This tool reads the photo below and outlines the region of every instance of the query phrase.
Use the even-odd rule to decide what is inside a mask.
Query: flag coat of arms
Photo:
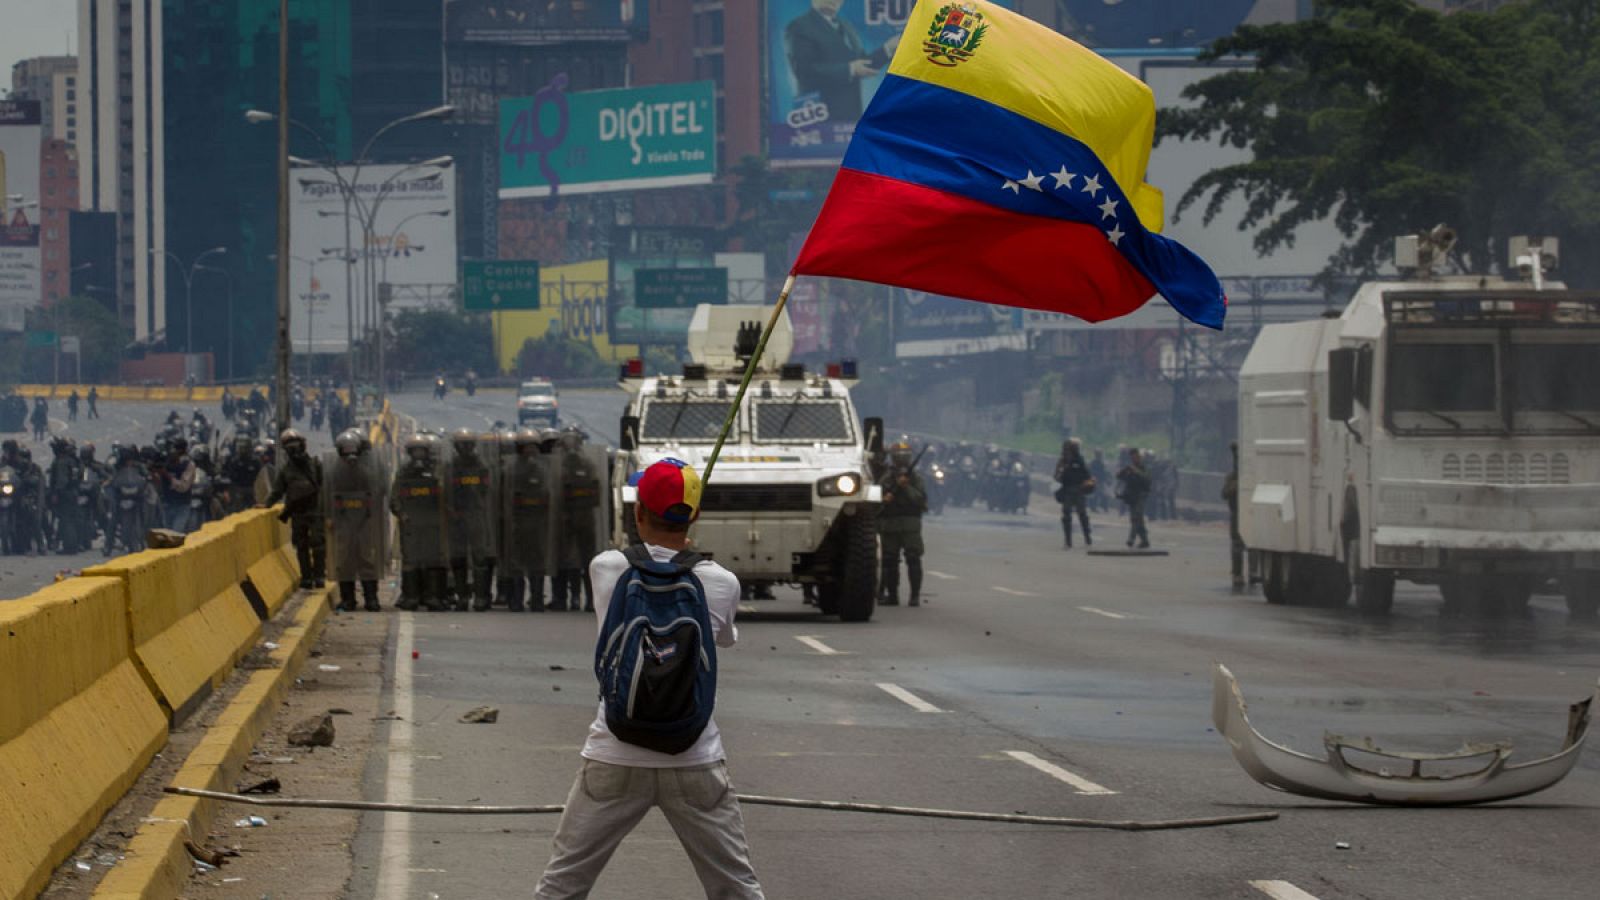
[[[1154,134],[1155,105],[1148,86],[1088,49],[1016,13],[980,0],[919,0],[877,93],[858,123],[843,163],[791,272],[881,283],[984,302],[1064,313],[1096,322],[1128,314],[1159,294],[1185,317],[1203,326],[1221,328],[1227,303],[1216,275],[1191,251],[1158,233],[1162,224],[1162,194],[1143,181]]]

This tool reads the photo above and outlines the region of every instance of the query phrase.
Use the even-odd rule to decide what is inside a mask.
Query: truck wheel
[[[859,507],[854,515],[847,517],[842,543],[839,549],[836,584],[831,586],[836,596],[837,613],[844,622],[863,622],[869,620],[876,606],[879,566],[875,507]],[[828,592],[821,592],[820,597],[826,597]]]
[[[1263,553],[1264,574],[1262,583],[1263,595],[1269,604],[1278,605],[1285,604],[1287,599],[1288,570],[1289,562],[1287,555],[1279,552],[1269,551]]]
[[[1565,597],[1570,617],[1579,620],[1594,620],[1600,611],[1600,575],[1592,573],[1574,573],[1565,579]]]
[[[1393,573],[1362,568],[1358,540],[1353,538],[1346,541],[1346,568],[1348,581],[1354,587],[1356,608],[1363,614],[1381,615],[1389,613],[1392,607],[1395,578]]]

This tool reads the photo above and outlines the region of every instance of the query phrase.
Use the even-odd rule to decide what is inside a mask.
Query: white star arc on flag
[[[1092,197],[1096,196],[1101,187],[1097,174],[1091,175],[1085,177],[1084,184],[1081,190],[1085,192],[1090,193]]]
[[[1057,189],[1069,187],[1072,180],[1076,177],[1074,173],[1068,172],[1063,164],[1052,176],[1055,181],[1055,185]]]
[[[1001,187],[1002,190],[1009,190],[1016,194],[1020,194],[1018,182],[1008,179],[1004,181]]]
[[[1108,200],[1098,206],[1102,213],[1102,219],[1107,218],[1115,218],[1115,211],[1120,202],[1116,200],[1108,198]]]
[[[1035,175],[1029,168],[1027,177],[1020,180],[1021,186],[1037,192],[1042,191],[1041,183],[1044,175]]]
[[[1121,238],[1126,234],[1120,229],[1120,225],[1114,225],[1113,229],[1107,233],[1108,240],[1114,245],[1118,245]]]

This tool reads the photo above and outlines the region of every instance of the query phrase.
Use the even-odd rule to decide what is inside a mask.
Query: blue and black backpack
[[[717,667],[716,646],[703,586],[692,570],[704,558],[690,550],[681,551],[668,562],[656,562],[643,545],[634,545],[623,552],[630,566],[616,584],[596,648],[595,669],[608,730],[621,741],[668,754],[678,754],[694,746],[710,720],[715,702]]]

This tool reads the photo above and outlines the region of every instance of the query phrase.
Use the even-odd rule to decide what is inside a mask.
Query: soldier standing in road
[[[416,610],[420,604],[434,611],[444,610],[445,568],[448,561],[445,530],[444,488],[435,465],[433,439],[425,435],[413,435],[405,444],[406,459],[395,475],[390,493],[390,509],[398,517],[401,552],[401,597],[396,606],[404,610]]]
[[[47,505],[54,520],[55,542],[60,552],[71,554],[87,550],[92,536],[87,506],[80,507],[77,502],[79,483],[82,478],[82,467],[73,444],[69,439],[60,437],[52,441],[53,459],[47,476]]]
[[[1244,567],[1245,547],[1239,527],[1239,479],[1238,446],[1237,442],[1231,442],[1230,447],[1232,458],[1231,468],[1224,481],[1221,495],[1229,509],[1230,555],[1232,586],[1237,590],[1245,587]]]
[[[570,426],[560,434],[560,500],[557,561],[559,567],[553,583],[553,599],[547,609],[554,611],[579,610],[580,587],[584,600],[583,609],[593,611],[593,590],[584,570],[597,551],[597,513],[600,504],[601,475],[582,452],[584,434],[575,426]]]
[[[34,442],[43,442],[48,432],[48,409],[47,402],[43,397],[35,398],[35,403],[30,417],[33,433]]]
[[[376,461],[358,432],[350,430],[339,435],[335,443],[337,459],[327,477],[331,513],[333,549],[333,576],[339,586],[339,611],[354,611],[356,607],[356,582],[360,583],[365,610],[379,612],[378,581],[382,574],[384,556],[383,549],[387,520],[383,495],[386,484]]]
[[[921,480],[913,466],[911,446],[902,439],[889,448],[889,469],[883,479],[883,504],[879,514],[879,530],[882,547],[882,594],[879,605],[898,606],[899,558],[903,552],[910,591],[909,606],[919,606],[923,574],[921,561],[924,551],[921,529],[923,515],[926,510],[926,494]]]
[[[326,544],[323,496],[324,473],[320,461],[310,456],[304,436],[294,429],[285,429],[280,435],[278,442],[286,457],[276,473],[272,490],[263,504],[270,507],[283,500],[285,505],[279,519],[291,522],[291,539],[295,548],[301,572],[300,587],[304,589],[321,588],[326,584]]]
[[[69,395],[67,400],[68,410],[68,422],[74,422],[77,420],[80,400],[80,396],[74,388]]]
[[[47,550],[43,519],[46,479],[43,471],[32,459],[31,449],[20,446],[15,453],[15,465],[20,495],[14,527],[17,535],[16,544],[19,553],[26,555],[34,552],[43,555]]]
[[[478,611],[488,611],[492,600],[492,574],[496,562],[493,515],[496,508],[495,472],[478,453],[478,436],[468,428],[460,428],[452,436],[453,454],[445,477],[445,504],[449,529],[450,562],[456,609],[466,611],[470,605]]]
[[[100,418],[97,407],[98,399],[98,392],[96,386],[91,386],[87,395],[87,418],[92,420]]]
[[[1151,490],[1151,480],[1144,466],[1139,449],[1134,448],[1128,451],[1128,463],[1119,472],[1117,477],[1120,486],[1117,497],[1127,505],[1130,521],[1130,532],[1126,543],[1128,547],[1134,547],[1137,540],[1140,549],[1149,548],[1149,540],[1145,517],[1145,504]]]
[[[1097,485],[1082,455],[1079,440],[1071,439],[1063,443],[1062,454],[1056,465],[1054,477],[1060,484],[1055,497],[1063,505],[1061,518],[1066,549],[1072,549],[1073,517],[1075,512],[1082,529],[1085,546],[1093,546],[1087,507],[1089,497],[1095,490]]]
[[[523,611],[525,602],[533,612],[544,612],[544,580],[548,570],[551,493],[551,481],[548,456],[541,454],[539,434],[525,428],[515,435],[515,456],[505,462],[501,483],[506,507],[503,522],[500,591],[510,611]]]

